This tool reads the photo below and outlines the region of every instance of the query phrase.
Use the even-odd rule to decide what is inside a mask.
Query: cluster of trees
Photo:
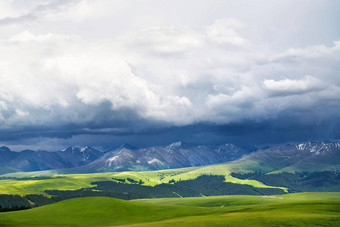
[[[0,195],[0,211],[6,211],[19,210],[26,209],[31,207],[31,205],[28,201],[28,200],[18,195]]]
[[[224,182],[225,178],[224,176],[212,175],[203,175],[193,180],[177,181],[174,185],[193,189],[197,191],[201,194],[208,196],[217,195],[264,195],[281,194],[285,193],[283,190],[274,188],[256,188],[252,186],[248,185],[230,183],[228,182]]]
[[[265,174],[256,172],[254,173],[247,173],[243,174],[237,173],[232,173],[231,176],[241,179],[252,179],[257,180],[265,184],[274,186],[287,187],[289,190],[289,192],[307,192],[336,191],[340,191],[340,175],[338,171],[323,171],[319,172],[306,172],[286,173],[286,172],[275,174]]]
[[[49,204],[54,202],[59,201],[59,199],[55,197],[53,197],[49,198],[42,195],[31,194],[31,195],[22,196],[16,195],[0,195],[0,212],[27,209],[43,205]]]
[[[131,178],[122,179],[116,178],[111,178],[114,180],[122,183],[126,183],[128,182],[132,184],[142,184],[145,183],[141,180],[137,181]]]

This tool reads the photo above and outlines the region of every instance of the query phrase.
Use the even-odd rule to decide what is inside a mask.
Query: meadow
[[[104,197],[93,197],[77,198],[63,201],[48,205],[26,210],[0,213],[0,226],[114,226],[118,225],[137,226],[340,226],[340,193],[295,193],[273,196],[219,196],[188,198],[144,199],[127,201]]]
[[[249,185],[258,188],[272,188],[281,189],[287,192],[287,188],[275,186],[267,185],[257,180],[241,179],[232,176],[231,172],[246,172],[250,169],[254,169],[257,164],[245,162],[240,163],[236,162],[197,167],[152,171],[135,172],[131,171],[126,172],[104,173],[72,174],[64,174],[55,170],[49,171],[25,172],[12,173],[0,175],[1,180],[0,183],[0,194],[16,194],[20,195],[35,194],[45,194],[45,190],[74,190],[93,187],[92,182],[101,181],[112,181],[113,179],[125,179],[129,178],[138,181],[143,181],[143,185],[148,186],[153,186],[164,183],[169,183],[170,180],[179,181],[194,179],[204,174],[207,175],[216,175],[225,176],[225,182],[237,184]]]
[[[35,203],[32,209],[4,212],[0,213],[0,226],[147,226],[340,226],[340,192],[320,192],[286,193],[292,192],[290,187],[283,187],[281,180],[292,177],[286,174],[272,174],[268,168],[268,175],[259,177],[256,171],[258,163],[247,160],[242,162],[236,161],[228,163],[197,167],[154,171],[134,172],[71,174],[55,171],[22,172],[0,175],[0,194],[25,196],[31,204],[32,194],[46,196],[52,200],[45,203],[45,199],[39,197],[40,205]],[[180,188],[199,189],[197,197],[183,197],[175,191]],[[227,195],[218,193],[230,193],[235,187],[242,190],[235,191],[237,195]],[[160,190],[165,187],[174,193],[169,195]],[[250,187],[261,195],[249,195]],[[309,177],[307,182],[320,182],[317,176],[313,181]],[[128,200],[116,199],[126,195]],[[138,197],[142,193],[146,193],[144,197]],[[239,192],[244,192],[248,195],[240,195]],[[149,196],[150,188],[154,190]],[[220,196],[206,196],[208,195],[222,195]],[[162,198],[164,197],[178,197],[176,198]],[[130,200],[136,198],[149,198]],[[278,182],[278,177],[283,177]],[[337,179],[334,184],[338,185]],[[101,192],[105,194],[95,194]]]

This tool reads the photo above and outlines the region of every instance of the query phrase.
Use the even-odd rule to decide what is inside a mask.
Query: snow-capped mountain
[[[159,146],[137,149],[129,149],[125,147],[108,152],[104,155],[83,168],[92,171],[114,171],[137,170],[151,170],[199,166],[220,163],[235,160],[250,152],[231,144],[225,144],[218,146],[192,146],[181,142],[176,142],[163,147]]]
[[[313,142],[309,142],[303,143],[296,145],[296,149],[301,150],[306,150],[310,152],[317,154],[315,155],[321,154],[330,150],[339,149],[340,149],[340,141],[336,141],[338,142],[331,143],[319,142],[321,143]]]
[[[69,147],[61,151],[51,152],[46,151],[42,151],[24,150],[20,152],[12,152],[9,148],[5,147],[0,147],[0,168],[10,168],[14,171],[34,171],[56,169],[64,169],[76,167],[81,165],[85,165],[91,162],[100,157],[103,153],[93,148],[89,147]]]
[[[14,152],[6,147],[0,147],[0,172],[51,170],[56,169],[71,173],[76,172],[91,172],[122,171],[135,170],[133,171],[168,169],[199,166],[222,163],[240,159],[239,165],[245,170],[267,172],[280,170],[284,171],[293,172],[296,170],[303,171],[328,169],[331,167],[340,168],[340,141],[331,143],[321,142],[309,142],[298,144],[278,146],[250,152],[233,144],[228,143],[216,146],[208,146],[204,145],[196,146],[181,142],[175,142],[165,146],[153,146],[145,148],[137,148],[128,144],[124,144],[107,152],[102,152],[91,147],[80,147],[78,146],[68,147],[60,151],[53,152],[25,150],[20,152]]]
[[[11,171],[33,171],[57,169],[70,169],[70,171],[91,172],[113,171],[134,170],[153,170],[197,166],[213,164],[230,161],[238,159],[249,152],[232,144],[225,144],[218,146],[194,146],[181,142],[176,142],[165,146],[154,146],[146,148],[137,148],[128,144],[123,144],[115,149],[105,153],[91,147],[71,146],[59,151],[53,152],[26,150],[19,152],[12,152],[8,147],[0,147],[0,169],[5,169],[10,167]]]
[[[309,171],[330,169],[330,167],[339,168],[340,166],[340,141],[328,143],[324,142],[309,142],[297,144],[272,147],[271,148],[259,150],[250,154],[241,160],[256,161],[259,167],[259,171],[265,171],[269,172],[274,171],[284,171],[288,172],[303,171]]]
[[[69,166],[74,167],[85,165],[95,160],[104,154],[100,151],[91,147],[85,146],[87,147],[82,147],[70,146],[72,147],[67,147],[66,149],[57,152],[59,156],[69,163]]]

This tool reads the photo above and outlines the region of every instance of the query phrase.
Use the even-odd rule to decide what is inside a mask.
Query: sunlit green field
[[[91,197],[72,199],[28,210],[0,213],[0,226],[110,226],[119,225],[152,226],[340,226],[340,193],[298,193],[296,194],[288,194],[276,196],[221,196],[190,198],[162,199],[147,199],[130,201],[126,201],[104,197]]]
[[[286,191],[286,188],[267,185],[255,180],[244,180],[233,177],[229,174],[232,172],[237,172],[239,167],[237,161],[236,162],[223,164],[177,169],[155,171],[137,172],[100,173],[86,174],[59,174],[55,171],[48,171],[16,173],[1,175],[1,177],[13,177],[20,178],[25,177],[25,180],[11,179],[0,180],[0,194],[17,194],[21,195],[32,194],[44,194],[44,190],[73,190],[92,187],[91,182],[100,181],[110,181],[114,178],[121,179],[131,178],[137,181],[142,180],[144,185],[151,186],[163,183],[167,183],[172,179],[176,181],[183,180],[194,179],[203,174],[212,175],[222,175],[226,177],[226,182],[250,185],[259,188],[279,188]],[[52,179],[36,179],[33,177],[42,177],[47,176]],[[256,165],[256,163],[247,163],[248,166]],[[242,171],[246,171],[244,167],[242,167]]]

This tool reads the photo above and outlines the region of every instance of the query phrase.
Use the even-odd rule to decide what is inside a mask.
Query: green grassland
[[[0,180],[0,194],[16,194],[20,195],[33,194],[44,194],[44,190],[75,190],[83,188],[88,188],[93,187],[90,182],[101,181],[112,181],[112,178],[119,179],[123,179],[130,178],[136,181],[143,180],[143,185],[152,186],[163,183],[168,183],[171,179],[176,181],[194,179],[202,175],[221,175],[226,177],[225,182],[249,185],[259,188],[278,188],[287,191],[287,188],[267,185],[264,184],[259,181],[246,179],[239,179],[231,176],[231,172],[246,172],[250,169],[256,168],[256,162],[241,162],[236,161],[230,163],[188,168],[153,171],[136,172],[128,171],[130,172],[106,173],[74,174],[59,174],[55,171],[25,172],[0,175],[0,177],[9,179]]]
[[[117,225],[142,226],[340,226],[340,193],[297,193],[295,194],[287,194],[275,196],[220,196],[189,198],[147,199],[127,201],[104,197],[87,197],[67,200],[49,205],[22,211],[0,213],[0,226],[113,226]]]

